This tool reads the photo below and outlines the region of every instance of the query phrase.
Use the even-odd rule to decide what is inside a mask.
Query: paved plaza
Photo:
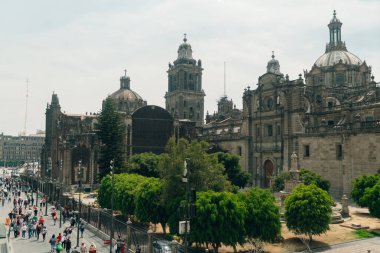
[[[46,226],[48,231],[45,242],[42,241],[42,234],[39,241],[36,240],[36,236],[29,239],[25,239],[21,237],[14,238],[13,231],[11,231],[10,236],[10,241],[13,249],[13,253],[46,253],[50,252],[50,246],[48,242],[52,235],[53,234],[58,235],[58,233],[63,233],[64,228],[70,226],[68,219],[59,229],[59,218],[55,226],[52,218],[49,211],[50,207],[49,204],[48,211],[48,216],[44,216]],[[84,234],[82,239],[81,237],[79,243],[84,242],[88,248],[91,242],[95,243],[97,247],[97,252],[102,253],[109,253],[109,245],[104,245],[103,240],[98,237],[89,231],[90,230],[85,229]],[[5,223],[5,219],[8,215],[12,208],[13,204],[11,203],[7,203],[3,206],[0,205],[0,221]],[[72,250],[77,244],[77,229],[76,226],[73,230],[71,237],[72,245]],[[43,209],[43,210],[45,214],[45,209]],[[23,198],[25,195],[22,195]],[[41,199],[39,196],[39,200]]]

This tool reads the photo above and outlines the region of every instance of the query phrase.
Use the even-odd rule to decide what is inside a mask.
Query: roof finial
[[[183,41],[186,42],[187,42],[187,38],[186,37],[187,35],[188,34],[184,33],[184,37]]]
[[[126,77],[127,69],[124,69],[124,74],[125,72],[124,76]]]
[[[333,13],[333,17],[336,18],[336,10],[334,10]]]
[[[272,56],[271,56],[273,60],[275,58],[274,53],[274,51],[272,51]]]

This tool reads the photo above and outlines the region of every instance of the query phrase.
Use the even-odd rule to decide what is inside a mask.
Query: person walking
[[[56,241],[55,234],[53,234],[49,241],[49,243],[51,246],[51,252],[54,253],[55,251],[56,245]]]
[[[96,246],[94,242],[91,242],[89,249],[89,253],[96,253],[97,251],[97,250]]]
[[[37,238],[37,242],[39,240],[39,236],[42,230],[42,224],[38,224],[36,228]]]
[[[22,234],[22,238],[24,238],[25,239],[27,228],[26,224],[24,222],[21,228]]]
[[[59,253],[63,251],[63,249],[62,242],[60,241],[58,241],[56,247],[56,252]]]
[[[42,232],[43,240],[44,241],[45,241],[47,232],[47,230],[46,226],[43,226]]]
[[[80,228],[81,238],[83,238],[83,235],[85,228],[84,224],[81,222],[80,225],[79,230]]]
[[[121,237],[122,236],[118,235],[118,238],[116,242],[116,248],[115,253],[121,253],[122,241]]]
[[[87,247],[85,243],[83,241],[80,247],[80,253],[87,253]]]
[[[66,252],[69,253],[70,253],[71,247],[72,244],[70,239],[68,237],[66,240]]]

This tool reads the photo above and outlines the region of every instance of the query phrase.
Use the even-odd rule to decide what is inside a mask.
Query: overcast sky
[[[242,93],[246,86],[256,87],[258,77],[266,72],[266,65],[273,49],[281,67],[281,72],[295,79],[306,69],[310,69],[318,57],[323,54],[329,37],[327,25],[332,17],[333,9],[337,10],[337,16],[342,22],[342,40],[346,41],[347,49],[372,66],[372,71],[376,81],[380,81],[380,0],[307,1],[303,0],[273,1],[237,0],[34,0],[0,0],[0,133],[16,135],[24,129],[26,83],[29,78],[29,95],[27,125],[27,134],[45,128],[45,109],[53,91],[58,94],[62,110],[71,113],[99,112],[104,97],[119,89],[119,79],[126,67],[131,80],[131,89],[137,92],[150,104],[165,106],[164,96],[167,89],[167,65],[176,59],[178,46],[182,43],[183,33],[187,33],[188,41],[192,46],[194,59],[202,59],[203,73],[203,88],[205,92],[205,111],[215,112],[217,99],[223,95],[223,62],[226,62],[227,95],[232,98],[238,109],[242,107]]]

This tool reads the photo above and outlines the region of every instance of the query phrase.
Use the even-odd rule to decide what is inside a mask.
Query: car
[[[170,244],[170,242],[165,240],[155,240],[152,245],[153,247],[153,253],[170,253],[172,252]]]

